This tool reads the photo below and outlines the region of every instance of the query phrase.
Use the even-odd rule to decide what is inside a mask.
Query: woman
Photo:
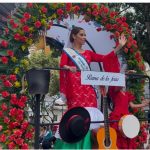
[[[111,99],[113,103],[114,108],[113,109],[109,116],[109,120],[119,120],[125,115],[131,114],[129,112],[129,105],[132,108],[139,108],[144,107],[148,105],[150,101],[148,100],[142,100],[142,103],[140,104],[135,104],[132,102],[136,99],[135,98],[132,93],[125,91],[124,91],[122,87],[110,87],[109,90],[109,96]],[[137,148],[135,142],[135,138],[131,139],[128,138],[124,136],[123,135],[119,129],[118,122],[114,122],[116,123],[111,123],[110,126],[116,130],[117,136],[117,147],[120,149],[135,149]]]
[[[118,71],[115,68],[119,66],[119,62],[116,54],[125,44],[127,40],[126,39],[124,35],[122,35],[119,39],[119,45],[110,53],[106,55],[103,55],[97,54],[89,50],[84,50],[81,46],[85,44],[86,38],[86,34],[84,29],[79,27],[74,27],[71,32],[70,37],[70,41],[72,45],[71,49],[64,49],[64,51],[61,56],[60,67],[63,68],[67,69],[69,71],[60,71],[60,93],[62,98],[67,101],[66,102],[68,107],[68,109],[75,107],[84,107],[89,111],[91,118],[91,120],[95,120],[93,118],[94,115],[101,120],[103,120],[103,116],[96,116],[97,113],[93,113],[97,111],[97,98],[96,91],[93,86],[89,85],[81,85],[81,72],[78,72],[77,69],[84,70],[90,70],[89,64],[92,62],[103,62],[103,67],[105,71],[114,72]],[[85,138],[86,142],[88,137],[88,141],[85,145],[84,139],[80,141],[80,142],[73,145],[65,143],[65,144],[70,146],[63,147],[63,141],[59,141],[62,143],[56,144],[62,146],[62,147],[57,146],[54,148],[78,148],[82,149],[86,148],[90,149],[91,147],[91,143],[89,138],[91,138],[90,131]],[[92,130],[95,127],[91,127]]]
[[[62,97],[67,100],[67,104],[68,108],[77,107],[75,106],[90,107],[97,107],[97,103],[96,96],[95,92],[92,86],[88,85],[81,85],[81,72],[77,72],[77,67],[74,63],[68,56],[64,51],[61,57],[60,65],[61,66],[59,67],[68,69],[70,71],[60,71],[60,92]],[[103,66],[105,71],[112,72],[117,72],[116,67],[116,65],[118,69],[119,64],[118,59],[116,53],[125,45],[126,41],[126,39],[124,35],[121,36],[119,40],[119,44],[112,52],[107,55],[103,55],[97,54],[91,51],[82,49],[82,45],[84,45],[86,40],[86,35],[85,30],[79,27],[76,27],[72,29],[70,36],[70,42],[72,43],[72,47],[74,50],[76,52],[84,58],[88,64],[88,65],[92,62],[103,62]]]

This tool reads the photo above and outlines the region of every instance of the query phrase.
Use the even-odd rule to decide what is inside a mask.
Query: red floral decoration
[[[0,91],[2,99],[4,100],[0,107],[0,116],[5,128],[0,125],[0,142],[4,143],[5,147],[11,149],[28,149],[29,147],[28,143],[33,137],[34,130],[29,124],[27,120],[26,121],[25,110],[26,105],[28,102],[28,94],[24,95],[20,94],[21,87],[20,89],[19,83],[25,71],[25,69],[19,66],[20,60],[24,58],[27,54],[28,50],[28,46],[35,42],[35,40],[41,31],[46,29],[50,29],[53,24],[54,20],[60,21],[69,16],[74,14],[78,15],[84,15],[85,22],[94,21],[103,25],[98,27],[95,29],[99,32],[106,30],[112,33],[110,39],[115,40],[117,47],[118,43],[118,39],[121,34],[124,33],[128,41],[124,49],[124,54],[127,59],[127,64],[130,69],[136,69],[138,72],[143,73],[144,67],[143,59],[139,50],[138,49],[137,43],[132,37],[132,33],[129,26],[126,22],[126,18],[118,15],[118,12],[112,11],[103,4],[89,4],[85,3],[77,4],[68,3],[62,4],[64,3],[36,4],[28,3],[26,9],[18,9],[17,11],[19,18],[14,17],[16,16],[8,16],[8,26],[4,30],[4,35],[1,36],[2,40],[0,44],[0,52],[4,52],[2,57],[0,58],[0,62],[3,67],[9,66],[3,70],[7,73],[0,73],[1,86]],[[146,126],[141,126],[141,130],[139,136],[135,140],[135,148],[137,148],[140,144],[146,140],[147,134],[145,130]],[[134,110],[135,114],[139,113],[139,110]]]

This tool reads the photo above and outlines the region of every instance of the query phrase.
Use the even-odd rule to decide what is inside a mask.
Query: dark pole
[[[40,128],[40,94],[36,94],[35,97],[35,106],[34,121],[35,132],[34,143],[34,147],[35,149],[39,149],[39,142]]]

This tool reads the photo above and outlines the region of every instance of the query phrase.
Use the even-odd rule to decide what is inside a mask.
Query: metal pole
[[[39,142],[40,128],[40,94],[36,94],[35,97],[35,105],[34,118],[34,122],[35,132],[34,143],[34,147],[35,149],[39,149]]]

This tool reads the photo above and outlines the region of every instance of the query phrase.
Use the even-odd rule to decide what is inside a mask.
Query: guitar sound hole
[[[111,144],[110,138],[107,139],[106,138],[104,142],[106,147],[109,147]]]

